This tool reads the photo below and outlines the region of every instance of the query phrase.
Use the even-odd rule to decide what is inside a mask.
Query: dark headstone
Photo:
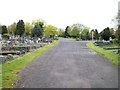
[[[8,61],[9,60],[13,59],[13,55],[12,54],[8,54],[7,57]]]

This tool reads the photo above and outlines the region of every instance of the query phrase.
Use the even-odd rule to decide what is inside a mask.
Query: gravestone
[[[7,60],[7,56],[0,55],[0,63],[2,63],[6,61]]]

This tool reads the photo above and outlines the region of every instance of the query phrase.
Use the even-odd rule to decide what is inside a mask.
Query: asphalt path
[[[41,56],[26,66],[21,70],[19,74],[20,76],[20,80],[18,80],[16,84],[16,88],[118,88],[118,70],[117,66],[111,64],[111,61],[93,51],[86,46],[86,43],[89,41],[72,41],[65,39],[61,39],[59,44],[51,49],[50,49],[45,53]]]

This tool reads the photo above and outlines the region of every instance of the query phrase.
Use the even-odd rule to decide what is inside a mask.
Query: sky
[[[113,27],[114,25],[114,23],[110,21],[117,15],[118,9],[118,1],[120,0],[0,0],[0,12],[1,10],[0,19],[0,24],[4,25],[8,25],[7,26],[13,23],[13,22],[17,22],[21,19],[25,20],[23,21],[32,23],[31,22],[36,19],[41,19],[45,20],[47,24],[50,24],[56,26],[57,28],[61,28],[65,29],[67,25],[68,26],[71,26],[72,24],[79,23],[83,24],[92,29],[98,29],[98,31],[100,31],[107,27]]]

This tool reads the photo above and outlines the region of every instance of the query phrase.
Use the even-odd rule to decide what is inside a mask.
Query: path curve
[[[20,75],[20,80],[17,82],[16,87],[17,88],[117,88],[118,86],[118,71],[117,66],[111,64],[111,61],[99,55],[95,52],[91,50],[87,47],[86,46],[87,41],[70,41],[66,39],[61,39],[59,44],[53,48],[49,50],[41,56],[22,69],[22,70],[19,75]]]

